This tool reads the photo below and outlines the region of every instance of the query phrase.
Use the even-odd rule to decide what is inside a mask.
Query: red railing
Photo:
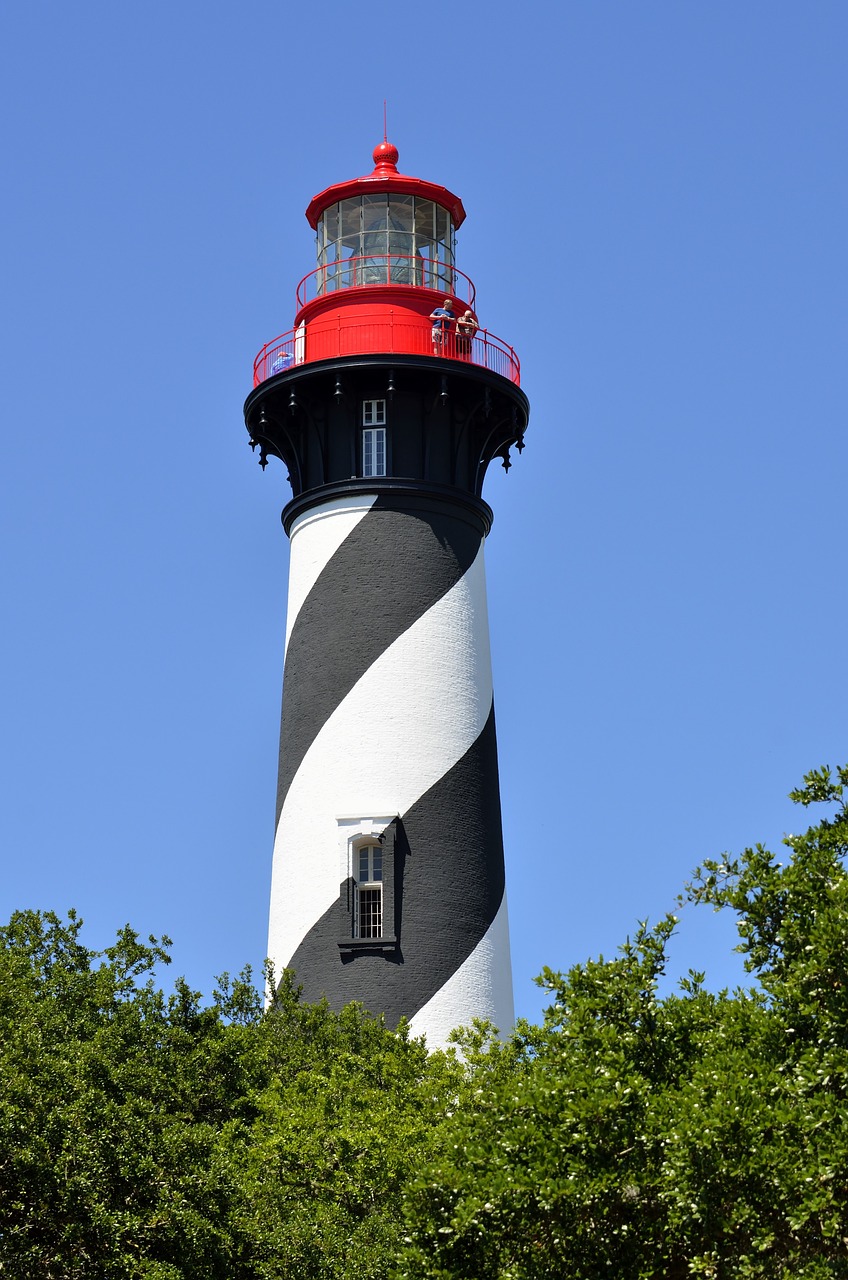
[[[297,288],[296,297],[298,310],[311,300],[329,295],[337,291],[354,287],[396,285],[426,289],[451,296],[463,305],[474,309],[477,290],[470,278],[453,266],[423,257],[391,253],[386,255],[361,256],[322,265],[303,278]]]
[[[262,348],[254,362],[254,386],[295,366],[319,360],[362,354],[404,354],[436,356],[480,366],[498,374],[518,385],[520,381],[520,364],[514,350],[486,330],[480,329],[472,339],[452,331],[434,341],[432,324],[426,319],[412,320],[407,316],[396,321],[391,310],[384,317],[358,321],[348,320],[339,315],[327,320],[317,319],[279,336]]]

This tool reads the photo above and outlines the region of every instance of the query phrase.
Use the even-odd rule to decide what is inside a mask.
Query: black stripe
[[[312,742],[330,715],[378,657],[461,579],[478,555],[483,537],[479,523],[463,506],[442,504],[434,509],[410,502],[399,509],[397,498],[378,499],[326,564],[302,605],[292,630],[285,659],[277,803],[277,822],[293,778]]]
[[[307,1000],[313,1001],[325,996],[335,1010],[355,999],[394,1027],[402,1016],[413,1017],[456,971],[486,934],[500,907],[504,891],[504,867],[494,714],[493,708],[484,729],[463,757],[400,818],[395,896],[399,944],[395,954],[339,955],[339,907],[335,903],[313,926],[289,962]],[[445,717],[451,716],[452,707],[445,705]]]

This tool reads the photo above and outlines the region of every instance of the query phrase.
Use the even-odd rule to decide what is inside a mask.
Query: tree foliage
[[[848,1275],[848,823],[845,769],[813,771],[792,797],[801,807],[825,804],[829,812],[802,835],[787,835],[785,863],[761,846],[702,864],[680,900],[734,913],[752,988],[715,994],[692,972],[670,996],[660,992],[675,916],[640,926],[616,957],[541,976],[550,1001],[542,1025],[523,1024],[504,1042],[481,1024],[459,1035],[460,1058],[433,1052],[353,1005],[339,1013],[302,1003],[286,977],[266,1010],[249,974],[221,978],[208,1006],[180,980],[167,995],[155,983],[155,968],[168,962],[168,939],[142,941],[128,926],[103,953],[84,947],[78,918],[21,911],[0,932],[0,1275],[17,1280],[299,1280],[550,1280],[681,1280],[695,1277],[823,1280]]]
[[[267,1014],[247,972],[233,982],[224,976],[210,1008],[180,980],[168,997],[153,983],[153,967],[168,961],[168,939],[142,941],[127,927],[103,954],[82,946],[78,918],[23,911],[0,933],[0,1274],[18,1280],[76,1280],[144,1277],[148,1280],[245,1280],[256,1277],[373,1277],[386,1275],[400,1236],[400,1192],[430,1140],[432,1121],[451,1098],[457,1066],[351,1006],[337,1016],[324,1005],[302,1006],[289,982],[283,981]]]
[[[509,1044],[477,1044],[469,1061],[473,1093],[442,1129],[439,1155],[409,1190],[407,1253],[397,1274],[408,1280],[472,1277],[514,1280],[568,1275],[569,1280],[676,1280],[683,1277],[843,1277],[848,1274],[848,985],[848,879],[845,868],[848,830],[844,793],[848,769],[813,771],[792,798],[801,805],[836,803],[836,813],[798,836],[785,837],[791,856],[785,866],[760,845],[736,858],[703,863],[685,898],[735,912],[746,966],[759,982],[753,990],[709,994],[700,974],[691,973],[676,994],[660,999],[657,992],[676,918],[668,916],[652,929],[643,925],[617,958],[542,976],[552,1001],[541,1027],[521,1026]]]

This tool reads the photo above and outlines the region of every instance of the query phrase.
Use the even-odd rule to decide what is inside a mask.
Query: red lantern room
[[[297,365],[355,355],[433,355],[476,365],[520,384],[519,363],[514,351],[478,323],[475,285],[455,264],[455,233],[466,217],[461,199],[442,186],[398,172],[398,150],[385,139],[373,152],[375,167],[370,174],[331,186],[311,199],[305,216],[316,233],[317,266],[297,286],[295,327],[262,348],[254,364],[254,386]],[[445,324],[431,318],[437,309],[452,310],[454,319]]]

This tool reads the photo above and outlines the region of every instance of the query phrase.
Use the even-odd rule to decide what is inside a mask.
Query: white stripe
[[[339,897],[339,817],[353,813],[364,815],[403,814],[465,755],[485,726],[492,707],[492,684],[483,546],[466,574],[372,664],[322,727],[309,748],[289,788],[276,832],[268,950],[278,967],[287,963],[308,931]]]
[[[293,522],[290,532],[291,549],[285,646],[286,650],[295,621],[304,601],[327,563],[376,501],[377,494],[359,494],[341,498],[309,510]]]
[[[503,1036],[508,1035],[513,1028],[514,1014],[507,904],[505,893],[500,908],[487,932],[471,954],[437,992],[410,1020],[410,1030],[414,1036],[425,1035],[428,1049],[447,1048],[449,1033],[460,1025],[469,1025],[473,1017],[493,1022]]]

